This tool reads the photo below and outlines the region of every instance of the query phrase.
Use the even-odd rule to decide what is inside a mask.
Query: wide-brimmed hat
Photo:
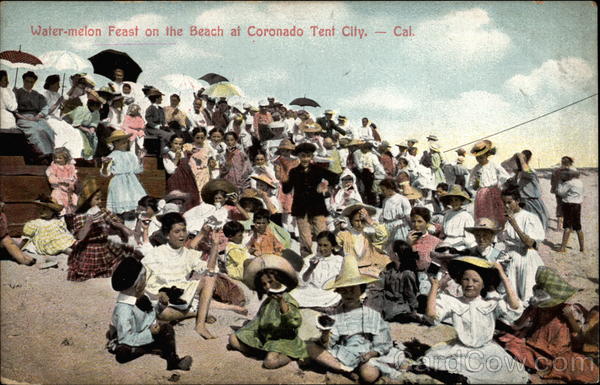
[[[298,145],[296,145],[294,150],[293,151],[293,155],[297,155],[301,153],[314,153],[317,149],[316,145],[312,144],[312,143],[305,142]]]
[[[380,148],[391,148],[391,146],[389,142],[387,141],[382,141],[379,145]]]
[[[57,203],[51,201],[41,200],[41,198],[39,198],[35,200],[34,199],[33,203],[40,206],[48,208],[55,212],[60,212],[63,210],[64,206]]]
[[[535,276],[536,286],[545,291],[550,297],[550,298],[543,300],[535,306],[542,308],[549,308],[563,303],[580,290],[572,286],[567,282],[554,270],[545,266],[539,266]]]
[[[361,139],[353,139],[346,145],[349,146],[357,146],[361,145],[365,143],[365,141]]]
[[[276,186],[273,180],[266,175],[264,174],[260,174],[258,175],[252,175],[251,178],[265,183],[270,187],[272,188],[276,188]]]
[[[472,201],[468,194],[464,191],[460,185],[455,185],[451,186],[453,187],[448,192],[439,198],[441,202],[445,204],[449,204],[449,201],[450,197],[459,197],[463,199],[463,204],[464,202],[468,202]]]
[[[278,271],[283,274],[288,278],[288,284],[286,290],[289,291],[295,288],[298,283],[298,275],[292,263],[282,256],[270,254],[265,254],[251,260],[244,269],[243,281],[251,290],[256,290],[255,281],[257,274],[266,269],[272,269]]]
[[[345,116],[339,115],[337,119],[340,120],[344,121],[348,121],[348,118]]]
[[[81,206],[95,195],[100,189],[97,184],[95,177],[87,177],[82,183],[82,188],[81,192],[79,196],[77,207],[81,207]]]
[[[494,219],[485,217],[480,217],[477,221],[473,227],[465,227],[465,231],[473,233],[477,231],[481,231],[481,230],[494,232],[494,234],[499,232],[501,230],[498,225]]]
[[[379,280],[379,278],[371,275],[360,273],[357,259],[353,256],[349,256],[344,257],[341,269],[339,274],[325,283],[322,289],[329,290],[337,288],[354,286],[373,283]]]
[[[375,207],[368,205],[360,203],[355,203],[357,204],[352,204],[348,206],[342,211],[342,215],[348,217],[349,217],[349,215],[356,210],[361,208],[365,208],[369,214],[370,216],[374,216],[377,212]]]
[[[201,191],[201,195],[202,199],[205,203],[212,204],[214,203],[214,195],[219,191],[223,191],[227,194],[232,193],[237,191],[237,188],[230,182],[224,179],[213,179],[204,185]]]
[[[151,88],[146,95],[147,97],[152,96],[163,96],[165,95],[156,88]]]
[[[262,207],[262,201],[259,196],[258,191],[255,189],[250,188],[243,190],[243,191],[239,198],[239,202],[241,206],[245,206],[243,205],[248,201],[252,201],[260,207]]]
[[[108,138],[106,138],[106,143],[110,143],[123,139],[127,139],[131,137],[133,135],[130,133],[128,133],[123,130],[114,130]]]
[[[294,150],[296,146],[288,139],[283,139],[280,143],[278,147],[277,146],[278,150],[289,150],[293,151]]]
[[[456,282],[460,284],[464,271],[469,270],[477,271],[482,278],[483,279],[484,287],[488,288],[491,286],[497,287],[500,281],[500,277],[498,271],[493,263],[482,258],[469,256],[462,257],[457,257],[448,262],[448,271],[450,275]]]
[[[406,140],[404,140],[400,142],[395,145],[402,148],[408,148],[408,145]]]
[[[471,149],[470,153],[475,156],[479,156],[487,153],[493,149],[494,148],[492,142],[489,140],[483,140],[478,142],[471,148]]]
[[[407,143],[408,142],[418,143],[418,140],[413,138],[409,138],[411,139],[407,139]]]
[[[423,195],[420,190],[414,187],[409,184],[406,184],[402,186],[402,195],[406,197],[407,199],[412,200],[420,199],[424,196]]]
[[[172,213],[181,213],[180,208],[177,204],[171,203],[166,203],[162,208],[159,215],[158,213],[155,218],[162,222],[162,218],[167,214]]]
[[[324,115],[329,115],[327,114],[334,115],[335,115],[335,111],[331,109],[328,109],[324,111]]]
[[[438,141],[438,137],[435,135],[428,135],[426,139],[430,141]]]
[[[162,199],[167,203],[168,203],[174,200],[181,200],[185,202],[189,201],[191,197],[189,193],[183,192],[179,190],[172,190]]]
[[[320,132],[322,131],[322,127],[319,124],[315,123],[308,123],[303,126],[303,132],[308,133],[315,133]]]

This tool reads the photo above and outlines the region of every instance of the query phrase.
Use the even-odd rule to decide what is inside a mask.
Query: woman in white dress
[[[478,257],[457,257],[449,263],[449,272],[453,279],[461,285],[464,295],[459,298],[438,292],[440,282],[434,277],[430,278],[432,286],[427,301],[426,315],[434,320],[436,324],[445,319],[449,319],[457,333],[457,340],[432,346],[418,362],[429,369],[434,369],[429,373],[441,377],[445,372],[458,377],[452,381],[466,381],[470,383],[527,383],[529,377],[523,365],[514,360],[504,349],[493,340],[496,319],[500,318],[509,323],[517,321],[524,309],[502,267],[499,263],[493,264]],[[507,290],[506,297],[493,296],[483,297],[501,280]]]
[[[13,113],[17,110],[18,105],[17,104],[16,97],[12,89],[8,87],[9,84],[7,72],[5,70],[1,70],[0,73],[0,129],[9,129],[17,127],[15,118]]]
[[[336,305],[341,298],[339,294],[334,291],[324,289],[325,283],[338,275],[343,261],[343,257],[332,253],[337,245],[334,234],[328,231],[323,231],[317,235],[316,239],[317,245],[317,254],[305,257],[305,261],[302,269],[299,274],[300,280],[298,287],[293,290],[290,294],[295,298],[301,307],[316,308],[327,308]]]

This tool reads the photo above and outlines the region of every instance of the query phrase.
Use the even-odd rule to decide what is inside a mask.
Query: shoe
[[[189,371],[191,367],[192,363],[193,360],[191,356],[186,356],[180,359],[177,356],[176,359],[171,362],[169,362],[167,366],[167,370],[180,370]]]

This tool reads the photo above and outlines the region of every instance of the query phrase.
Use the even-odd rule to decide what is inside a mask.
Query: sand
[[[173,373],[179,375],[178,383],[352,383],[348,378],[318,370],[301,370],[295,362],[277,370],[262,369],[260,360],[244,357],[241,353],[226,350],[227,337],[233,331],[229,325],[240,326],[247,318],[229,312],[210,310],[217,318],[217,325],[208,325],[218,339],[205,341],[194,332],[194,320],[187,320],[175,326],[179,355],[192,355],[194,362],[190,372],[166,372],[166,362],[157,356],[148,355],[126,364],[118,364],[112,355],[105,350],[105,335],[111,316],[116,294],[111,288],[109,279],[95,279],[80,283],[66,281],[66,256],[61,256],[59,268],[43,270],[22,266],[7,260],[0,261],[1,295],[1,369],[2,383],[84,384],[109,383],[117,384],[134,383],[173,383]],[[587,251],[579,254],[576,236],[572,236],[568,253],[560,254],[552,250],[552,246],[560,243],[562,232],[555,231],[556,222],[552,219],[545,243],[540,246],[540,253],[546,265],[555,268],[573,285],[583,290],[571,298],[589,308],[598,302],[598,170],[586,170],[582,178],[587,192],[582,212]],[[433,328],[428,328],[414,324],[391,324],[393,337],[399,341],[407,341],[414,337],[429,345],[451,338],[454,333],[451,327],[443,325]],[[540,172],[544,200],[553,219],[555,210],[555,199],[549,193],[548,172]],[[251,316],[257,311],[259,303],[255,295],[247,291]],[[409,374],[405,380],[414,383],[431,381],[428,377]]]

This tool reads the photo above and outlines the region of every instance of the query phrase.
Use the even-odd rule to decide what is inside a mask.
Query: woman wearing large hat
[[[442,222],[443,234],[446,236],[443,239],[445,243],[459,250],[472,247],[476,244],[474,236],[464,229],[474,225],[474,220],[472,215],[463,207],[472,200],[467,193],[462,189],[460,185],[453,185],[450,191],[440,197],[440,201],[445,205],[450,207],[444,215]]]
[[[493,339],[496,319],[502,319],[508,323],[514,322],[523,313],[523,307],[512,287],[511,283],[500,264],[493,264],[478,257],[456,257],[448,265],[450,276],[462,286],[463,296],[458,298],[442,293],[438,293],[440,283],[435,277],[430,277],[431,289],[427,301],[426,315],[437,324],[444,320],[449,320],[457,332],[457,341],[436,345],[430,349],[419,359],[419,363],[433,370],[430,375],[437,376],[444,372],[449,372],[469,383],[527,383],[529,379],[527,372],[503,349]],[[493,296],[489,298],[484,298],[487,292],[497,286],[500,280],[507,289],[506,297]]]
[[[118,231],[124,236],[129,235],[130,231],[122,223],[121,219],[106,209],[101,208],[103,194],[96,182],[95,178],[87,178],[83,183],[82,190],[79,197],[78,205],[73,222],[73,232],[78,241],[68,259],[68,270],[67,279],[73,281],[84,281],[91,278],[103,277],[110,277],[115,266],[121,259],[120,247],[108,240],[109,230],[113,229]]]
[[[286,365],[293,359],[304,359],[308,357],[305,344],[298,335],[298,330],[302,323],[302,318],[297,301],[288,293],[298,285],[297,272],[301,269],[302,263],[300,256],[289,251],[282,256],[266,254],[251,260],[244,268],[244,283],[251,289],[256,291],[260,297],[267,295],[254,319],[234,333],[230,335],[228,349],[234,349],[246,354],[255,355],[267,352],[263,362],[263,367],[267,369],[275,369]]]
[[[599,378],[599,369],[592,359],[577,352],[582,330],[576,319],[584,317],[580,310],[586,311],[579,303],[572,304],[566,303],[578,290],[565,281],[558,272],[550,268],[542,266],[536,271],[534,296],[530,301],[530,305],[525,311],[519,320],[515,322],[515,329],[520,331],[513,334],[507,333],[499,337],[499,340],[508,351],[527,367],[540,373],[544,379],[556,379],[572,383],[597,383]]]
[[[475,143],[471,150],[471,154],[476,158],[478,164],[471,170],[469,178],[469,187],[473,190],[477,191],[474,204],[474,214],[475,220],[481,217],[493,218],[502,227],[506,221],[504,214],[504,210],[500,194],[502,185],[509,179],[509,175],[504,168],[489,160],[489,156],[494,155],[496,150],[491,141],[486,140]]]
[[[384,320],[379,312],[363,304],[362,299],[368,285],[378,281],[377,277],[360,273],[357,261],[353,258],[345,258],[339,275],[325,284],[324,289],[334,290],[341,295],[341,301],[331,316],[321,316],[317,318],[317,327],[322,330],[321,338],[314,342],[307,342],[307,349],[311,358],[321,365],[338,372],[350,374],[355,377],[359,377],[362,383],[374,383],[382,375],[397,378],[400,374],[398,369],[404,359],[404,354],[401,350],[403,345],[397,347],[393,345],[388,323]]]

